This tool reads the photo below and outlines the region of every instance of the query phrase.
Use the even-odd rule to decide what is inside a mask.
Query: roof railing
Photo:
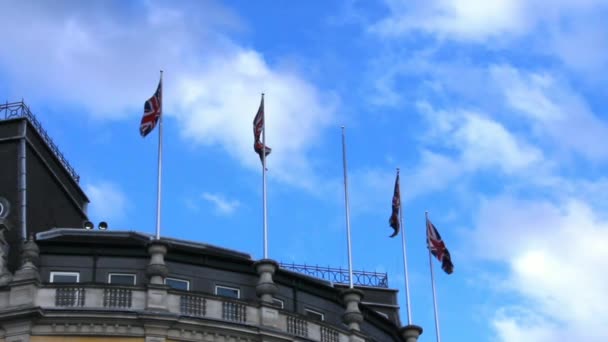
[[[21,118],[26,118],[32,125],[44,141],[61,164],[74,180],[78,184],[80,177],[47,133],[41,124],[22,99],[20,102],[16,102],[0,104],[0,121],[5,120]]]
[[[279,263],[281,268],[295,272],[322,279],[333,283],[344,284],[349,284],[349,273],[348,269],[306,265],[290,263]],[[388,288],[388,277],[387,273],[372,272],[364,271],[353,271],[353,285],[384,288]]]

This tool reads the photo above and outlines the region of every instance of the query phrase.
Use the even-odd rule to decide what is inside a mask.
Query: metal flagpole
[[[432,255],[429,247],[429,262],[431,275],[432,287],[433,298],[435,323],[436,337],[437,342],[441,342],[439,323],[438,313],[437,306],[436,292],[435,287],[434,272],[432,260]],[[428,223],[428,212],[425,211],[425,215],[426,219],[425,225],[429,224]],[[428,246],[428,225],[427,228],[427,248]]]
[[[162,80],[163,72],[161,69],[160,74],[161,91],[160,106],[159,127],[158,154],[158,168],[157,191],[157,206],[156,229],[156,240],[160,240],[161,211],[161,188],[162,166],[162,116],[163,118],[162,109],[162,104],[163,100],[162,95]]]
[[[349,287],[353,289],[353,273],[352,264],[351,241],[350,216],[349,204],[348,187],[347,169],[346,150],[344,126],[342,126],[342,138],[343,166],[344,178],[345,200],[346,215],[347,237],[348,265],[349,269]]]
[[[264,259],[268,259],[268,237],[267,214],[267,202],[266,179],[266,143],[265,136],[266,138],[265,129],[265,108],[263,108],[262,128],[262,143],[263,147],[262,154],[263,178],[263,241],[263,250]],[[264,93],[262,93],[262,102],[264,97]]]
[[[408,325],[412,324],[411,306],[410,299],[409,281],[407,261],[406,248],[405,227],[403,226],[402,209],[401,194],[400,181],[398,185],[399,187],[399,217],[401,230],[402,242],[402,247],[404,268],[406,297],[407,313]],[[399,168],[397,168],[397,177],[399,177]]]

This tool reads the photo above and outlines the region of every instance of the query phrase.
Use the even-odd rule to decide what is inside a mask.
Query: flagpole
[[[406,247],[405,228],[403,224],[402,211],[401,190],[399,181],[399,217],[401,230],[402,244],[403,260],[404,266],[405,284],[407,312],[408,325],[411,325],[412,323],[411,307],[410,298],[409,279],[407,261]],[[399,168],[397,168],[397,175],[399,178]]]
[[[350,214],[349,203],[348,188],[347,165],[346,155],[345,132],[345,128],[346,127],[342,126],[342,141],[343,163],[344,182],[345,198],[346,217],[347,235],[347,246],[348,256],[349,278],[349,286],[352,290],[353,286],[353,273],[352,264],[351,241]]]
[[[431,251],[429,247],[429,261],[431,277],[432,285],[433,300],[434,308],[435,327],[436,333],[436,338],[437,342],[441,342],[439,323],[436,294],[435,286],[434,273]],[[425,211],[425,215],[426,219],[425,226],[428,225],[428,211]],[[428,226],[427,229],[427,248],[428,246]]]
[[[264,259],[268,259],[268,237],[267,214],[267,201],[266,178],[266,144],[265,115],[265,107],[263,112],[262,137],[262,143],[263,147],[262,154],[263,178],[263,251]],[[262,102],[264,97],[264,93],[262,93]]]
[[[159,121],[158,138],[159,136],[158,145],[158,160],[157,197],[157,202],[156,225],[156,240],[160,239],[161,212],[161,189],[162,167],[162,117],[163,119],[162,110],[162,80],[163,72],[161,69],[160,74],[161,91],[160,112]]]

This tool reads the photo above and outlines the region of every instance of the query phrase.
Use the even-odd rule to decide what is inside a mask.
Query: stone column
[[[148,252],[150,255],[150,261],[147,267],[146,272],[149,278],[151,284],[160,285],[164,285],[164,280],[168,273],[168,268],[165,263],[164,258],[167,252],[167,248],[166,244],[160,241],[155,240],[148,245]]]
[[[34,305],[37,295],[38,286],[40,282],[40,277],[38,269],[36,265],[39,259],[39,249],[36,243],[35,243],[33,235],[30,235],[29,239],[23,244],[21,252],[21,266],[16,272],[10,284],[10,291],[9,306],[29,305]]]
[[[260,305],[259,312],[261,325],[277,328],[279,327],[279,310],[272,304],[274,295],[278,292],[278,287],[273,280],[273,276],[278,268],[278,264],[276,261],[269,259],[263,259],[256,262],[254,266],[259,276],[258,282],[256,286],[256,293],[260,300]]]
[[[38,270],[37,265],[39,258],[39,248],[34,240],[34,236],[30,235],[27,241],[22,245],[21,256],[21,267],[15,272],[14,281],[34,280],[38,282],[40,281],[40,276]]]
[[[422,333],[423,331],[422,327],[415,325],[409,325],[402,327],[400,330],[401,334],[406,342],[417,342],[419,337]]]
[[[165,263],[164,257],[167,252],[167,248],[166,244],[157,240],[153,240],[148,246],[148,251],[150,255],[150,261],[147,267],[146,273],[149,279],[149,283],[147,289],[146,310],[164,311],[168,311],[168,305],[167,286],[163,283],[169,271]]]
[[[360,290],[352,288],[348,288],[342,292],[342,297],[345,304],[346,308],[345,312],[343,316],[343,322],[348,325],[349,329],[356,332],[360,331],[360,324],[363,320],[363,316],[359,308],[359,304],[363,297],[363,292]]]
[[[12,279],[12,275],[7,267],[9,251],[10,247],[8,243],[5,238],[5,232],[7,232],[11,229],[5,219],[0,217],[0,286],[7,285]]]
[[[5,332],[3,341],[8,342],[29,342],[31,337],[31,331],[33,323],[34,322],[30,319],[26,320],[23,320],[6,322],[2,323]]]
[[[273,276],[275,272],[278,268],[278,264],[276,261],[269,259],[264,259],[257,261],[254,265],[259,276],[258,282],[256,286],[256,293],[258,297],[260,297],[261,301],[268,304],[272,303],[273,296],[278,292],[278,287],[273,280]]]
[[[169,325],[169,321],[163,321],[154,319],[150,319],[150,320],[144,323],[144,329],[145,333],[144,342],[166,342],[167,340]]]

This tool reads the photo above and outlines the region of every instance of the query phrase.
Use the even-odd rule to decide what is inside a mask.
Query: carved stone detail
[[[164,280],[168,274],[169,270],[165,263],[164,258],[167,252],[167,246],[163,243],[159,241],[154,241],[149,244],[148,249],[150,256],[150,261],[147,267],[146,272],[150,280],[150,284],[164,285]]]
[[[10,247],[5,237],[5,231],[9,230],[8,224],[4,223],[4,218],[0,218],[0,286],[6,285],[12,280],[12,276],[11,272],[7,269],[7,263]]]
[[[408,325],[401,328],[400,332],[406,342],[417,342],[420,335],[422,334],[423,330],[420,326],[414,325]]]
[[[363,291],[352,288],[350,288],[343,291],[342,295],[346,308],[343,318],[344,323],[348,325],[350,329],[356,331],[360,331],[360,324],[363,320],[363,316],[359,308],[359,304],[363,296]]]
[[[31,280],[39,282],[40,280],[40,276],[38,270],[37,265],[39,258],[39,248],[34,240],[34,236],[30,235],[27,241],[23,244],[21,252],[21,266],[15,273],[13,281],[20,281]]]
[[[260,297],[261,301],[265,303],[272,303],[273,296],[278,292],[278,287],[273,280],[273,276],[275,272],[278,267],[278,263],[276,261],[269,259],[264,259],[257,261],[254,265],[259,276],[258,282],[256,286],[256,293],[258,297]]]

